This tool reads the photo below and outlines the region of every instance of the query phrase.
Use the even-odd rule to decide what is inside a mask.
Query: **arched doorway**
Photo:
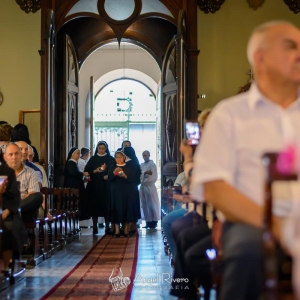
[[[65,160],[67,149],[73,143],[78,143],[78,125],[80,121],[78,117],[78,101],[80,101],[80,83],[73,79],[78,77],[78,73],[88,56],[100,47],[108,43],[124,41],[136,44],[145,49],[152,55],[161,70],[164,68],[162,81],[164,85],[161,92],[161,99],[168,101],[168,106],[162,101],[161,124],[161,149],[165,149],[171,144],[166,141],[172,141],[172,148],[168,155],[162,156],[161,169],[166,183],[168,178],[175,178],[181,167],[180,157],[172,150],[178,148],[182,132],[181,123],[184,118],[196,117],[197,111],[197,40],[197,0],[154,0],[150,2],[145,0],[128,0],[124,1],[92,0],[87,6],[87,1],[79,0],[64,1],[60,0],[48,0],[43,3],[42,10],[42,50],[56,47],[56,59],[52,69],[47,57],[43,57],[43,51],[40,52],[42,56],[42,95],[44,95],[42,107],[44,116],[42,128],[48,128],[49,124],[54,123],[54,127],[49,127],[48,133],[44,137],[45,129],[41,134],[41,144],[48,142],[55,131],[56,139],[54,150],[54,162],[56,178],[60,177]],[[48,24],[52,29],[55,24],[57,31],[55,43],[51,43],[46,38],[45,32],[48,9],[53,9],[53,22]],[[56,80],[55,96],[46,92],[50,83],[54,85],[53,76]],[[175,41],[175,51],[167,51],[175,35]],[[173,82],[168,81],[171,73],[173,74]],[[49,161],[49,156],[46,152],[44,160]],[[175,113],[177,118],[171,118],[171,113]],[[167,114],[165,109],[171,109]],[[183,9],[186,13],[180,14]],[[167,97],[171,91],[171,97]],[[186,73],[186,77],[181,76]],[[172,135],[177,135],[174,139]],[[168,164],[168,168],[163,167]]]
[[[123,140],[130,140],[140,162],[142,162],[142,151],[149,150],[152,155],[152,159],[156,162],[157,135],[156,130],[156,113],[157,107],[155,94],[147,87],[141,83],[130,79],[119,79],[108,84],[101,90],[95,98],[94,113],[93,118],[95,126],[94,133],[94,146],[99,140],[104,140],[109,144],[111,155],[121,146]]]

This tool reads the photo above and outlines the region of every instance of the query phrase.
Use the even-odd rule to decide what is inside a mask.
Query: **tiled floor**
[[[165,254],[162,239],[162,235],[160,230],[146,229],[139,230],[139,251],[137,267],[135,280],[132,293],[131,300],[138,300],[147,298],[147,300],[176,300],[177,298],[170,295],[169,294],[170,285],[165,280],[163,280],[173,276],[173,270],[170,266],[168,258]]]
[[[65,275],[74,267],[91,248],[101,237],[105,229],[101,229],[98,236],[92,236],[92,229],[83,229],[79,239],[66,246],[63,250],[59,251],[50,258],[32,269],[26,271],[26,279],[12,287],[0,292],[0,300],[5,299],[35,300],[39,299],[45,294]],[[164,252],[162,240],[162,235],[160,230],[139,229],[139,251],[135,282],[134,282],[131,300],[139,300],[147,297],[147,300],[157,300],[161,299],[170,300],[175,300],[176,298],[169,295],[169,285],[161,280],[162,276],[172,276],[173,270],[169,264],[168,258]],[[154,281],[158,277],[158,283],[142,284],[142,279],[150,280]]]

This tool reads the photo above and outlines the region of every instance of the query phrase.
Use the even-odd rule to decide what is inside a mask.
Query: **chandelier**
[[[284,0],[285,4],[289,7],[289,9],[295,13],[295,14],[300,12],[300,0]]]
[[[197,4],[201,11],[202,10],[205,14],[210,13],[208,12],[214,13],[220,9],[222,5],[225,1],[226,0],[197,0]]]
[[[255,11],[258,7],[262,6],[263,2],[264,4],[264,0],[247,0],[248,3],[250,8],[253,8]]]
[[[32,12],[34,13],[38,11],[41,7],[41,0],[15,0],[18,5],[20,6],[21,10],[25,11],[25,13],[29,13]]]

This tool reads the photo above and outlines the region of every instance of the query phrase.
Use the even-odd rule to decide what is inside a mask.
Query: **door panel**
[[[162,94],[161,99],[162,103],[161,108],[161,132],[162,140],[161,138],[162,160],[161,164],[162,180],[162,187],[173,183],[177,176],[182,170],[182,158],[179,152],[179,145],[184,136],[183,132],[184,121],[186,117],[186,61],[185,38],[185,14],[182,10],[179,15],[179,20],[177,36],[173,38],[168,47],[164,57],[162,72]]]

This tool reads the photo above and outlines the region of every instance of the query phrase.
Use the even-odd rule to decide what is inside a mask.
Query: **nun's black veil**
[[[95,150],[94,155],[97,155],[98,151],[98,146],[100,145],[104,145],[106,147],[106,151],[107,155],[111,156],[110,155],[110,152],[108,146],[108,144],[104,141],[99,141],[96,146]]]
[[[67,161],[69,161],[70,160],[73,153],[77,150],[80,150],[76,147],[72,147],[69,152],[67,157]]]
[[[123,150],[123,151],[126,155],[127,156],[138,165],[139,165],[139,162],[137,157],[136,156],[134,148],[130,147],[125,147]]]

